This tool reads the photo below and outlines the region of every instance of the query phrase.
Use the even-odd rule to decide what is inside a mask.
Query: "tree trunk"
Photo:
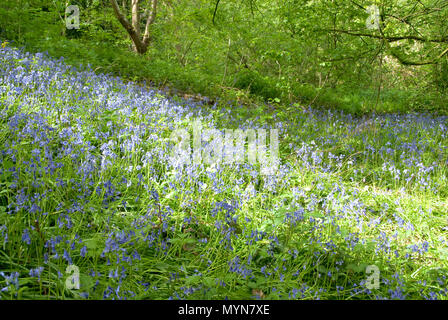
[[[133,45],[133,50],[140,54],[144,54],[147,50],[150,42],[149,27],[154,23],[156,15],[157,4],[157,0],[152,0],[146,11],[148,18],[145,27],[143,38],[141,37],[140,20],[140,13],[139,6],[140,0],[132,0],[131,5],[131,13],[132,19],[130,23],[125,16],[121,12],[116,0],[110,0],[112,6],[115,14],[117,18],[121,24],[125,29],[129,35],[132,41]]]
[[[140,38],[140,20],[139,5],[139,1],[141,0],[132,0],[131,4],[132,8],[132,12],[131,18],[132,16],[132,26],[135,31],[137,37]]]

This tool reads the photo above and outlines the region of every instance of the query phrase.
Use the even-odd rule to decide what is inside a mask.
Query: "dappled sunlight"
[[[204,103],[172,99],[155,90],[84,68],[75,68],[41,54],[34,55],[6,46],[0,49],[1,84],[0,89],[1,116],[0,183],[0,297],[8,299],[22,298],[151,299],[249,299],[253,298],[282,299],[447,299],[447,207],[447,118],[420,114],[375,114],[362,118],[341,112],[306,108],[287,115],[278,111],[243,119],[228,106],[215,105],[215,109],[203,108]],[[193,130],[191,124],[199,119],[204,127],[218,129],[277,129],[280,143],[279,160],[271,175],[262,175],[260,162],[225,163],[174,163],[170,161],[174,144],[170,136],[177,129]],[[76,266],[80,273],[80,289],[66,286],[67,266]],[[378,287],[368,287],[367,267],[380,272]],[[215,148],[218,140],[202,136],[199,153]]]

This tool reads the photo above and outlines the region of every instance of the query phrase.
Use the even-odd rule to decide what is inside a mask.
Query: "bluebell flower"
[[[31,241],[29,231],[27,227],[26,230],[25,228],[22,234],[22,241],[29,245],[31,244]]]
[[[87,252],[87,247],[85,246],[83,246],[80,251],[80,253],[81,257],[85,257]]]
[[[29,274],[32,277],[37,277],[40,282],[40,276],[41,274],[44,269],[44,267],[36,267],[38,268],[30,269]]]

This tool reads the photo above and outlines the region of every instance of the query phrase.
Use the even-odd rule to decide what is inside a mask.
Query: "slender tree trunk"
[[[122,25],[128,33],[133,43],[133,47],[134,51],[140,54],[144,54],[147,50],[149,45],[150,40],[149,27],[154,23],[156,15],[157,6],[158,0],[151,0],[146,11],[147,20],[145,26],[143,38],[141,37],[140,20],[140,9],[139,5],[141,0],[131,0],[131,22],[128,21],[125,15],[121,11],[116,1],[117,0],[110,0],[112,6],[115,14],[117,18]]]
[[[132,24],[138,35],[140,35],[140,26],[139,24],[140,20],[139,5],[139,1],[141,0],[132,0]]]

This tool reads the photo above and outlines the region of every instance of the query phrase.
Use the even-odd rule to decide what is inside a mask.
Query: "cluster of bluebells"
[[[0,48],[0,113],[3,144],[0,149],[0,174],[7,187],[0,199],[0,244],[8,248],[7,252],[22,252],[25,257],[13,256],[17,263],[25,261],[26,272],[0,272],[0,288],[2,293],[19,288],[20,276],[39,282],[49,273],[54,271],[62,284],[67,266],[90,263],[91,259],[101,266],[101,273],[96,269],[89,274],[94,281],[90,287],[83,287],[79,294],[81,298],[126,299],[135,297],[137,292],[149,292],[156,297],[160,285],[166,288],[190,277],[202,277],[212,270],[212,257],[223,256],[228,260],[219,266],[233,277],[249,281],[260,275],[265,280],[287,286],[290,271],[296,279],[283,293],[274,287],[270,288],[271,295],[295,299],[328,294],[327,289],[309,287],[313,277],[323,282],[330,281],[346,267],[342,252],[348,256],[356,254],[369,244],[373,253],[391,259],[397,256],[399,248],[407,251],[405,259],[423,258],[433,244],[426,241],[399,247],[398,233],[412,232],[415,228],[404,215],[399,200],[396,207],[382,206],[378,208],[360,200],[358,188],[347,187],[346,181],[322,183],[335,173],[349,172],[348,181],[358,182],[370,179],[374,182],[425,190],[438,194],[447,183],[439,166],[446,165],[447,118],[418,115],[390,115],[359,119],[346,114],[309,109],[292,120],[278,121],[271,126],[256,118],[240,122],[228,111],[228,124],[244,129],[277,128],[284,145],[288,145],[293,162],[281,161],[275,174],[263,177],[256,166],[246,163],[208,167],[201,163],[177,168],[169,161],[173,145],[169,140],[170,133],[196,118],[216,129],[216,119],[205,111],[204,102],[175,101],[150,88],[103,74],[96,74],[89,68],[75,68],[39,53],[34,55],[12,48]],[[141,266],[148,257],[164,260],[178,252],[174,244],[179,228],[183,233],[189,228],[198,248],[220,246],[207,252],[204,268],[182,278],[188,272],[182,268],[170,271],[169,284],[153,284],[157,276],[141,279]],[[210,294],[214,290],[228,290],[227,280],[213,279],[216,285],[181,285],[167,295],[171,300]],[[333,287],[337,295],[370,294],[359,281],[351,288],[336,282]],[[395,277],[394,287],[376,298],[406,298],[401,279]],[[310,186],[301,188],[294,184],[296,171],[311,172],[317,176]],[[422,291],[421,297],[432,298],[447,292]],[[321,275],[323,261],[336,265]],[[200,207],[205,209],[211,223],[198,214]],[[308,267],[300,262],[304,254],[309,255]],[[280,195],[280,200],[270,201],[268,195]],[[379,128],[376,135],[368,135],[373,126]],[[396,232],[392,237],[385,231],[390,229]],[[191,249],[186,245],[181,251],[188,253]],[[258,211],[252,218],[249,210]],[[42,252],[42,257],[35,257],[37,251]]]
[[[446,171],[448,160],[446,154],[448,133],[447,116],[440,116],[436,117],[428,114],[402,114],[372,115],[361,118],[354,117],[350,114],[329,110],[316,110],[310,108],[293,120],[289,120],[285,125],[295,133],[289,145],[290,150],[296,155],[300,166],[309,170],[316,170],[327,173],[345,171],[350,181],[360,181],[364,182],[369,179],[386,186],[402,186],[409,189],[424,190],[437,194],[447,186]],[[363,164],[370,164],[359,168]]]

